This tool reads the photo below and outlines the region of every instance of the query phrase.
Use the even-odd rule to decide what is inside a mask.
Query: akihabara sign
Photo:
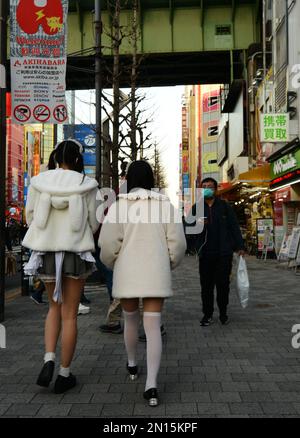
[[[11,27],[10,40],[12,107],[12,122],[17,124],[34,123],[52,123],[56,124],[65,123],[68,117],[65,95],[66,83],[67,45],[67,30],[68,0],[10,0],[10,7]]]

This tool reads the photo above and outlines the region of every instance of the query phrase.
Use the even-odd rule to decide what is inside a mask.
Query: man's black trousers
[[[230,282],[230,276],[232,269],[232,265],[233,255],[228,256],[204,256],[199,259],[199,266],[201,290],[202,302],[203,308],[202,308],[204,316],[211,318],[214,311],[214,291],[215,285],[217,292],[217,303],[221,317],[227,315],[227,308],[229,300]]]

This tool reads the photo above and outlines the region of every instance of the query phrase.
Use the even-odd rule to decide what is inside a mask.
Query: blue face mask
[[[214,197],[215,193],[214,189],[210,188],[204,188],[203,190],[204,198],[206,199],[210,199]]]

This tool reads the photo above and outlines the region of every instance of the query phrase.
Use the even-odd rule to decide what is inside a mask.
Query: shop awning
[[[254,186],[269,187],[269,183],[271,182],[270,164],[265,164],[265,165],[252,169],[239,175],[239,182],[243,183],[247,183]]]
[[[218,194],[221,195],[232,193],[233,194],[237,190],[243,185],[249,184],[247,185],[254,187],[269,188],[270,182],[271,182],[270,175],[270,164],[265,164],[265,165],[252,169],[239,175],[238,179],[233,180],[231,183],[224,183],[219,186]]]

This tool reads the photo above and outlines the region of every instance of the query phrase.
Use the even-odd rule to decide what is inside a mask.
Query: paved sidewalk
[[[293,349],[291,343],[292,336],[291,329],[294,324],[300,323],[300,297],[299,278],[292,272],[280,267],[276,261],[263,261],[247,259],[252,288],[250,306],[242,311],[232,287],[230,311],[231,323],[224,327],[219,324],[216,313],[215,324],[206,328],[200,327],[201,309],[199,283],[196,259],[187,256],[184,263],[174,274],[175,297],[166,303],[163,319],[168,333],[164,340],[164,350],[159,380],[161,403],[157,408],[149,408],[142,398],[145,380],[145,344],[139,344],[139,355],[142,374],[137,382],[129,382],[125,368],[126,360],[122,335],[103,334],[98,331],[98,325],[104,321],[108,301],[105,289],[94,287],[88,295],[92,299],[91,314],[79,316],[79,341],[72,370],[79,380],[78,386],[64,395],[53,395],[52,388],[42,389],[34,384],[42,365],[43,351],[43,328],[46,306],[36,306],[29,298],[20,297],[6,305],[7,350],[0,350],[0,416],[5,417],[176,417],[300,417],[300,350]]]

